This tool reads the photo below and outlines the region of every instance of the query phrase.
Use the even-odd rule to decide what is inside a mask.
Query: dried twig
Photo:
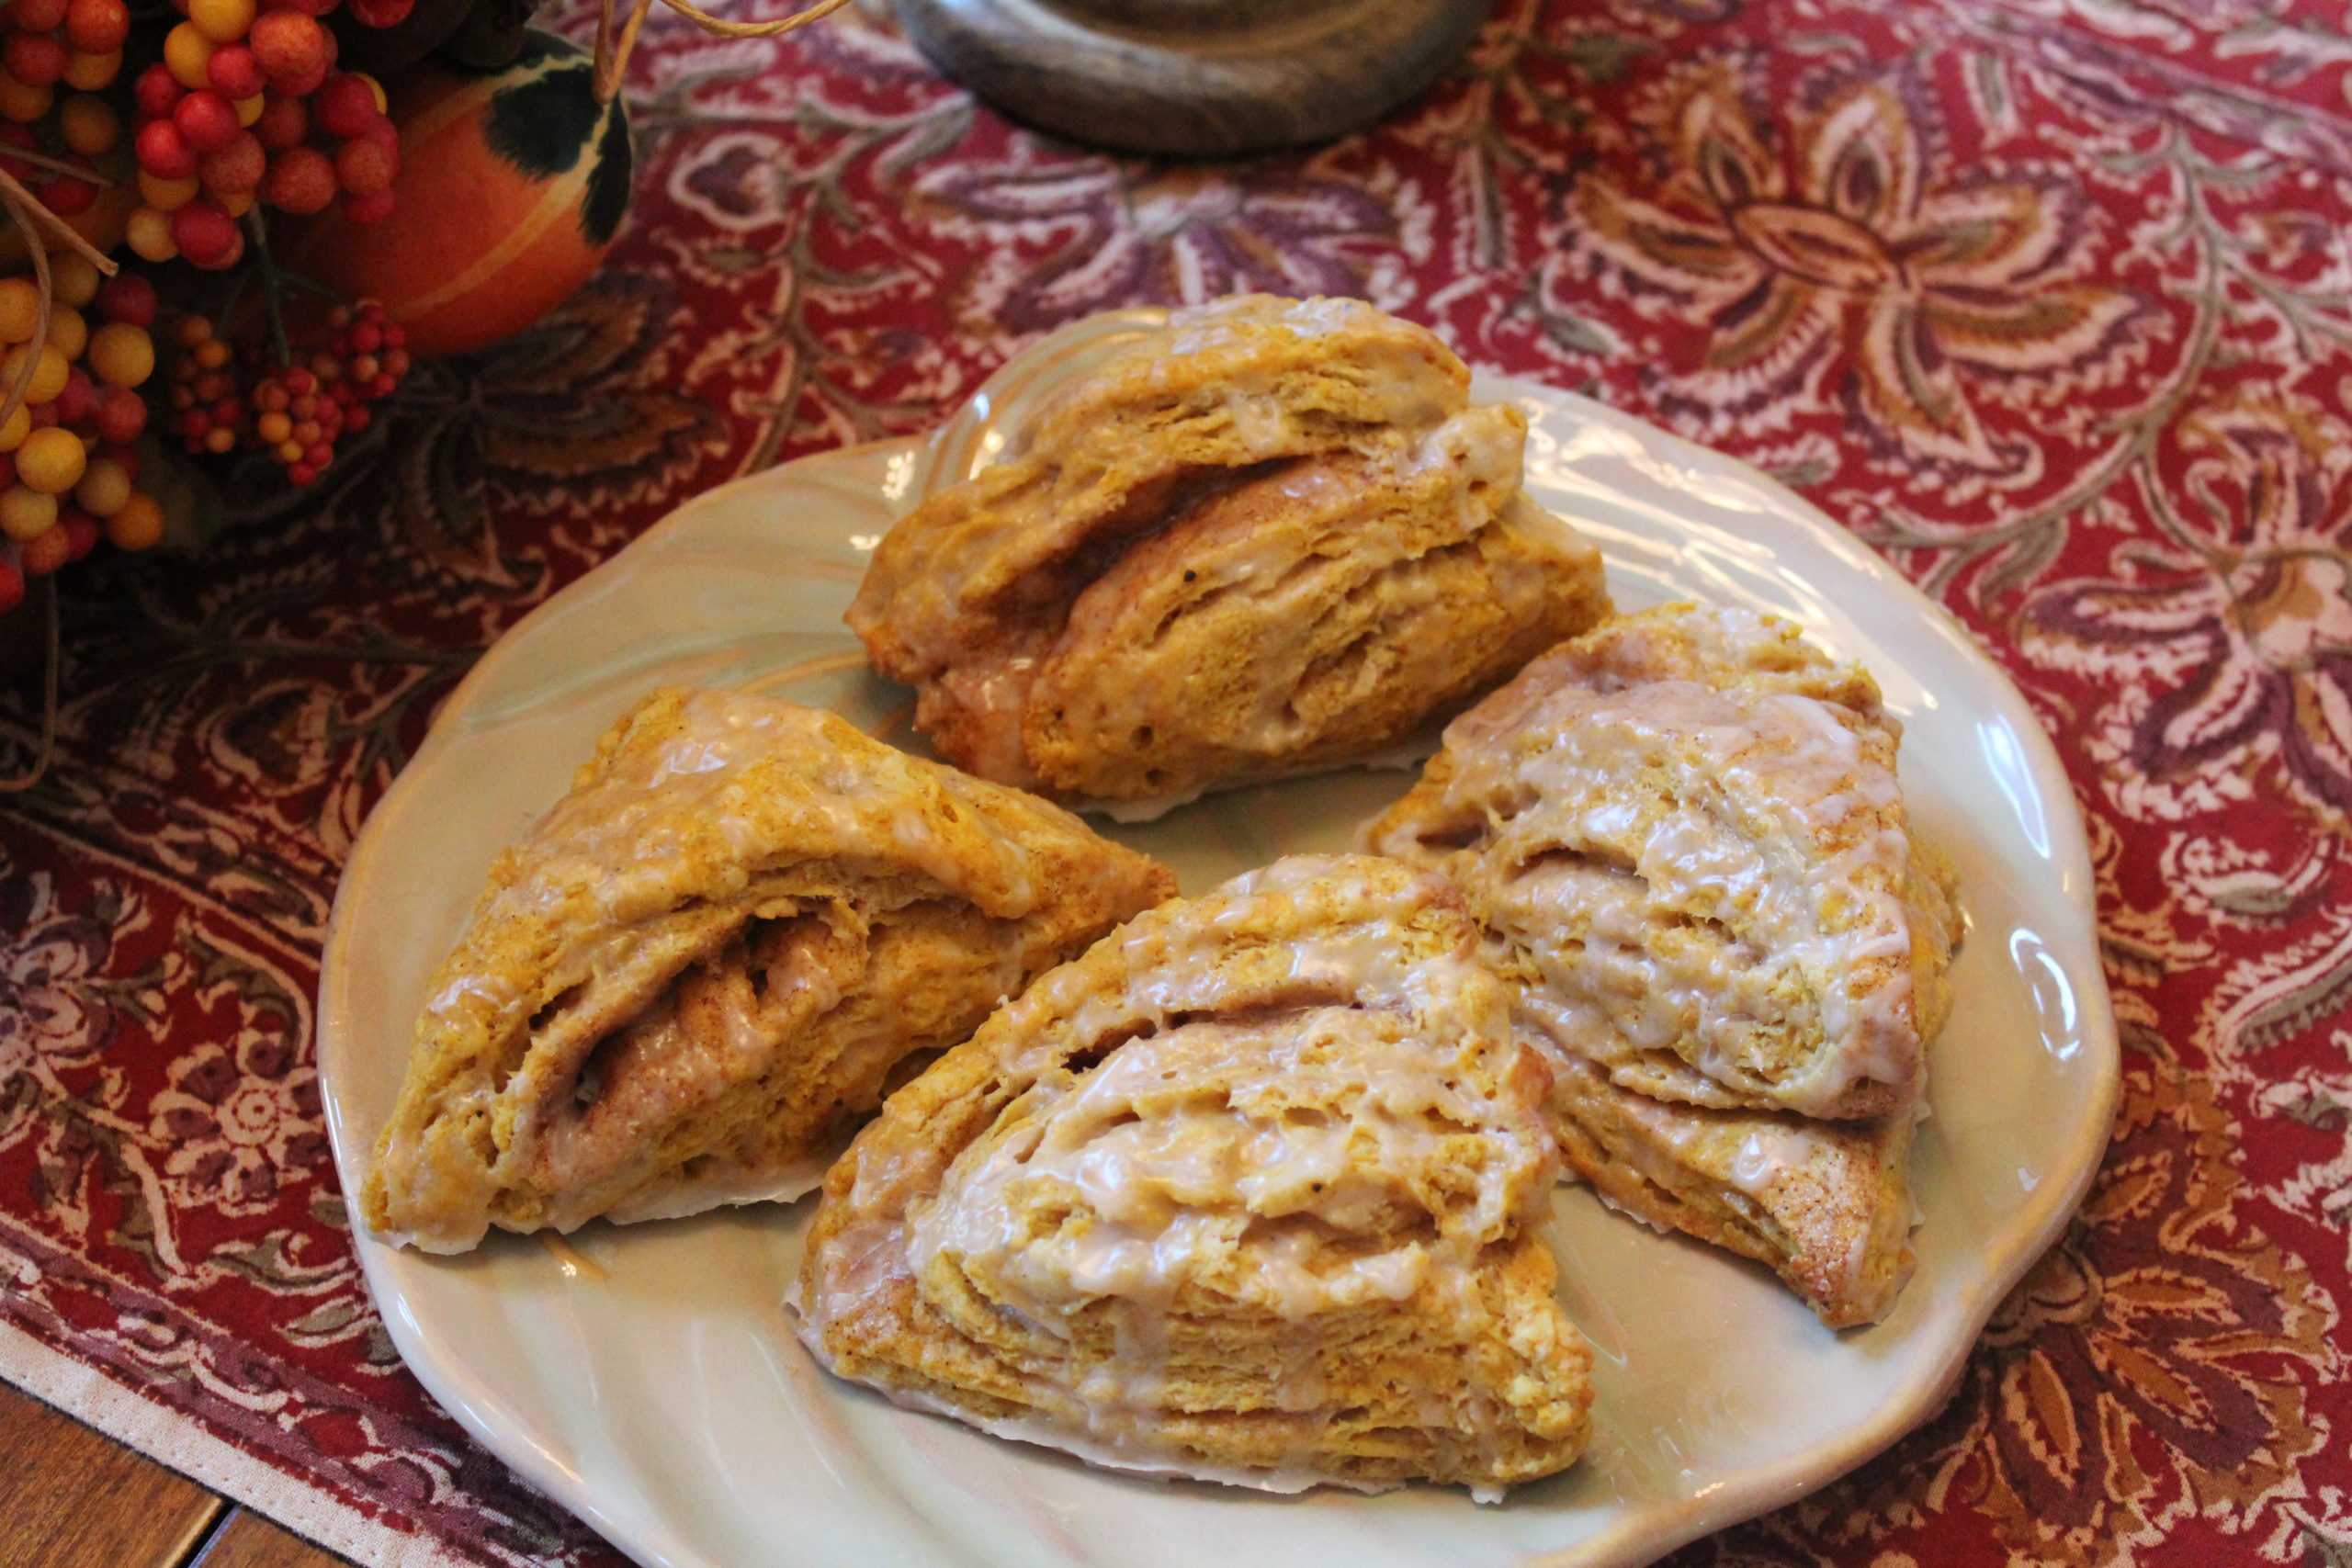
[[[3,154],[8,161],[74,177],[102,188],[112,187],[119,182],[96,169],[23,149],[10,148]]]
[[[0,167],[0,197],[4,197],[12,215],[26,231],[28,243],[37,256],[40,252],[33,219],[45,225],[72,249],[92,263],[104,276],[115,276],[119,265],[48,208],[12,175]],[[12,157],[18,155],[12,148],[6,155]]]
[[[51,273],[47,250],[25,209],[24,201],[13,193],[0,195],[0,207],[25,234],[34,270],[37,293],[37,311],[32,336],[28,339],[13,381],[0,399],[0,426],[5,426],[25,401],[39,365],[40,347],[46,343],[52,315],[53,293]],[[0,171],[0,181],[9,178]]]

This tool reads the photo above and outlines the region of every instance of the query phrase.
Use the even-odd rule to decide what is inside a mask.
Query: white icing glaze
[[[1030,765],[1022,740],[1023,716],[1036,679],[1038,658],[1033,651],[1022,651],[994,659],[978,658],[944,671],[937,679],[939,690],[963,715],[958,728],[972,739],[971,769],[981,777],[1020,787],[1033,787],[1040,782]],[[926,721],[918,702],[919,723]]]
[[[1210,1286],[1293,1320],[1374,1299],[1405,1300],[1426,1281],[1431,1250],[1418,1240],[1379,1246],[1408,1208],[1414,1175],[1442,1157],[1442,1139],[1478,1120],[1481,1108],[1448,1077],[1442,1062],[1398,1043],[1351,1009],[1327,1007],[1285,1019],[1277,1031],[1202,1022],[1123,1045],[1028,1140],[999,1146],[944,1200],[916,1212],[909,1247],[917,1275],[943,1251],[1047,1332],[1069,1311],[1108,1296],[1162,1309],[1185,1284]],[[1028,1217],[1041,1206],[1083,1213],[1051,1237],[1026,1235]],[[1507,1171],[1486,1172],[1480,1205],[1498,1224],[1505,1213]],[[1307,1231],[1266,1223],[1303,1215],[1362,1244],[1340,1249]],[[1171,1094],[1170,1087],[1210,1079],[1222,1087],[1211,1100]]]
[[[606,1270],[558,1235],[544,1231],[537,1234],[542,1247],[557,1263],[566,1278],[585,1280],[601,1284],[608,1276]]]
[[[990,1419],[887,1383],[892,1399],[1118,1470],[1191,1476],[1286,1493],[1335,1479],[1309,1466],[1312,1421],[1295,1463],[1261,1470],[1220,1469],[1170,1451],[1163,1435],[1168,1316],[1181,1296],[1246,1304],[1298,1325],[1298,1368],[1270,1390],[1273,1406],[1312,1417],[1333,1395],[1312,1364],[1316,1317],[1377,1302],[1417,1301],[1468,1342],[1487,1319],[1475,1285],[1482,1248],[1509,1237],[1548,1181],[1555,1156],[1524,1079],[1493,1055],[1509,1036],[1506,994],[1466,953],[1399,955],[1396,866],[1357,858],[1292,857],[1235,880],[1175,920],[1158,910],[1122,928],[1127,984],[1112,995],[1077,964],[1047,974],[1017,1007],[1068,1021],[1057,1040],[1118,1042],[1101,1061],[1029,1083],[990,1136],[959,1152],[858,1145],[847,1224],[827,1242],[822,1272],[793,1288],[802,1338],[822,1358],[826,1325],[859,1316],[945,1264],[1040,1335],[1072,1343],[1081,1316],[1110,1311],[1115,1353],[1078,1364],[1083,1429],[1050,1418]],[[1252,944],[1277,902],[1295,897],[1324,916],[1307,931]],[[1453,1408],[1430,1391],[1425,1419],[1452,1426]],[[1249,953],[1245,983],[1230,968],[1238,950]]]
[[[1779,1225],[1795,1182],[1810,1179],[1824,1193],[1844,1191],[1858,1184],[1875,1185],[1875,1173],[1856,1168],[1866,1157],[1857,1153],[1855,1140],[1867,1136],[1857,1124],[1825,1123],[1789,1114],[1717,1111],[1617,1091],[1610,1100],[1645,1136],[1628,1142],[1623,1155],[1647,1179],[1672,1190],[1688,1179],[1674,1169],[1678,1166],[1745,1198]],[[1875,1236],[1870,1217],[1857,1209],[1843,1228],[1819,1224],[1807,1227],[1800,1246],[1807,1271],[1833,1286],[1831,1293],[1849,1301],[1863,1299]]]
[[[1170,356],[1190,356],[1223,347],[1234,341],[1237,320],[1256,327],[1277,324],[1299,338],[1311,339],[1329,335],[1377,312],[1363,301],[1341,297],[1321,297],[1286,301],[1272,312],[1262,309],[1263,300],[1245,297],[1182,308],[1170,313],[1168,324],[1173,334],[1165,350]]]
[[[618,1224],[689,1216],[715,1209],[761,1202],[796,1201],[819,1187],[838,1150],[829,1150],[822,1154],[768,1168],[746,1166],[727,1173],[698,1173],[690,1179],[658,1181],[642,1187],[605,1213],[603,1217]]]
[[[1699,1072],[1727,1085],[1747,1078],[1736,1055],[1742,1032],[1815,1016],[1832,1048],[1770,1088],[1774,1099],[1802,1111],[1830,1108],[1860,1079],[1905,1086],[1917,1077],[1918,1043],[1910,1009],[1909,916],[1900,898],[1910,858],[1893,772],[1863,756],[1858,738],[1820,701],[1784,692],[1727,692],[1684,679],[1557,686],[1535,708],[1500,720],[1474,712],[1449,732],[1461,798],[1533,798],[1531,807],[1499,824],[1456,874],[1480,886],[1489,921],[1529,954],[1550,983],[1527,1010],[1564,1045],[1603,1058],[1611,1030],[1638,1052],[1684,1051]],[[1580,946],[1546,939],[1573,921],[1590,923]],[[1822,856],[1813,847],[1843,841],[1846,846]],[[1850,983],[1867,966],[1871,984]]]

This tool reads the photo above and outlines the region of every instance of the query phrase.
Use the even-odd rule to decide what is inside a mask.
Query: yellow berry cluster
[[[90,549],[102,534],[122,547],[140,550],[156,543],[164,529],[161,505],[135,487],[139,460],[131,446],[146,423],[146,407],[137,389],[155,370],[155,351],[149,331],[156,306],[152,285],[134,277],[102,278],[89,260],[67,252],[51,261],[51,300],[44,331],[38,286],[30,276],[0,277],[0,397],[22,387],[21,401],[0,424],[0,534],[9,544],[0,564],[0,601],[22,592],[22,577],[44,575]]]

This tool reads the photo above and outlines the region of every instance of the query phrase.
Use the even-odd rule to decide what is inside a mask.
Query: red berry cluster
[[[367,75],[335,71],[336,38],[320,20],[340,0],[174,0],[187,17],[165,36],[163,60],[141,73],[134,85],[137,121],[133,142],[143,206],[130,217],[126,236],[134,251],[152,261],[183,256],[199,268],[223,269],[241,258],[244,243],[236,220],[257,202],[298,215],[320,212],[341,196],[344,214],[356,223],[377,223],[390,214],[399,164],[399,141],[379,85]],[[414,0],[354,0],[354,15],[368,26],[388,26],[405,17]]]
[[[0,12],[0,118],[20,127],[40,119],[49,112],[61,91],[93,93],[110,85],[119,73],[131,19],[124,0],[11,0]],[[96,197],[94,188],[72,210],[78,211]]]
[[[312,483],[333,460],[335,442],[367,428],[374,417],[370,405],[391,394],[411,367],[402,328],[388,321],[380,305],[366,300],[355,309],[337,308],[326,319],[328,333],[322,347],[289,367],[279,367],[260,353],[237,356],[205,318],[187,315],[175,324],[174,336],[181,349],[169,395],[175,432],[190,453],[225,453],[241,446],[266,451],[286,468],[288,479],[297,486]]]

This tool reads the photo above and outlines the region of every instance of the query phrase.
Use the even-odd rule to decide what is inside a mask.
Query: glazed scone
[[[1385,750],[1455,710],[1545,647],[1590,626],[1608,609],[1598,551],[1521,491],[1525,421],[1516,409],[1467,405],[1468,370],[1434,335],[1353,300],[1245,296],[1182,312],[1080,378],[1033,421],[1006,458],[918,506],[884,537],[847,617],[878,671],[918,688],[916,725],[949,760],[983,776],[1076,802],[1176,800],[1215,785],[1329,768]]]
[[[593,1217],[646,1219],[805,1191],[916,1054],[956,1044],[1027,981],[1175,890],[1166,867],[1099,838],[1062,809],[895,751],[832,715],[742,693],[663,691],[650,696],[608,731],[564,798],[496,863],[459,944],[431,982],[401,1096],[361,1193],[364,1218],[379,1236],[445,1254],[475,1247],[489,1227],[568,1230]]]
[[[1112,1467],[1290,1491],[1326,1482],[1372,1491],[1418,1478],[1466,1485],[1484,1497],[1571,1464],[1589,1436],[1589,1349],[1553,1298],[1554,1264],[1534,1232],[1555,1167],[1540,1107],[1547,1079],[1533,1053],[1512,1040],[1507,993],[1474,958],[1476,931],[1442,880],[1371,857],[1296,857],[1141,916],[1035,985],[891,1099],[828,1177],[795,1296],[804,1341],[831,1369],[907,1404]]]
[[[1663,1228],[1676,1229],[1758,1261],[1773,1270],[1829,1327],[1843,1328],[1877,1321],[1892,1308],[1914,1265],[1907,1165],[1917,1118],[1907,1111],[1863,1121],[1828,1122],[1789,1113],[1713,1109],[1654,1099],[1617,1086],[1594,1064],[1570,1052],[1554,1055],[1548,1110],[1566,1164],[1611,1204]]]
[[[1950,959],[1961,930],[1946,865],[1914,840],[1894,770],[1899,728],[1860,666],[1835,666],[1785,622],[1743,611],[1670,605],[1611,622],[1547,654],[1453,725],[1418,787],[1364,831],[1367,845],[1453,877],[1485,931],[1487,959],[1514,987],[1521,1034],[1547,1055],[1554,1079],[1546,1108],[1566,1164],[1616,1207],[1765,1262],[1832,1327],[1874,1321],[1890,1310],[1911,1269],[1907,1156],[1925,1084],[1925,1048],[1951,1008]]]
[[[1544,655],[1454,725],[1416,788],[1366,831],[1368,848],[1443,871],[1458,882],[1522,988],[1521,1017],[1555,1046],[1597,1062],[1618,1086],[1663,1100],[1835,1118],[1889,1116],[1909,1111],[1918,1099],[1926,1047],[1950,1007],[1949,963],[1957,928],[1941,863],[1915,843],[1894,768],[1899,728],[1860,665],[1833,665],[1789,623],[1739,610],[1673,605],[1615,620]]]

